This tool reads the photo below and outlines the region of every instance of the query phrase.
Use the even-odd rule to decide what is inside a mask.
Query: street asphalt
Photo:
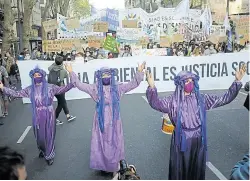
[[[65,124],[57,126],[56,141],[56,155],[54,165],[48,166],[45,161],[38,158],[38,152],[32,128],[28,133],[20,145],[17,142],[27,127],[31,125],[31,109],[30,104],[22,104],[22,100],[15,100],[10,105],[9,116],[3,119],[5,124],[0,127],[0,145],[7,145],[25,155],[26,163],[28,174],[28,179],[45,180],[67,180],[94,179],[98,180],[103,179],[111,179],[111,177],[89,169],[90,149],[91,132],[95,103],[90,99],[68,101],[68,106],[71,114],[77,116],[76,120],[68,124],[62,111],[60,118]],[[170,141],[170,136],[161,132],[162,120],[162,114],[151,109],[143,97],[145,94],[124,95],[121,102],[121,114],[124,132],[126,158],[129,164],[136,165],[138,173],[142,179],[148,180],[152,179],[161,180],[168,179],[168,169]],[[229,178],[232,167],[249,151],[249,119],[248,112],[243,106],[247,94],[242,90],[235,100],[230,104],[223,107],[208,111],[207,117],[208,135],[208,160],[214,167],[207,167],[206,174],[206,179],[217,180],[221,178],[218,174],[219,172],[227,178]],[[226,91],[204,91],[210,94],[222,95]],[[168,95],[172,93],[160,93],[161,96]]]

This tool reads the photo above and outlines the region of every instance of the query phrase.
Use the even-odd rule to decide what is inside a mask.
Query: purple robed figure
[[[72,82],[76,81],[76,87],[80,90],[85,92],[91,96],[96,103],[96,110],[94,116],[92,131],[91,147],[90,160],[90,168],[101,171],[109,172],[113,173],[119,171],[119,160],[125,159],[124,146],[124,139],[123,134],[122,123],[120,115],[120,100],[122,95],[134,89],[139,86],[144,77],[144,73],[142,72],[145,67],[145,63],[138,67],[138,71],[130,82],[118,84],[115,80],[115,69],[103,68],[95,72],[95,76],[96,84],[91,84],[81,83],[73,72],[71,66],[66,67],[67,71],[72,72]]]
[[[150,74],[147,75],[147,79],[149,84],[146,94],[149,103],[152,108],[163,113],[167,113],[169,116],[171,121],[175,128],[172,136],[170,150],[169,175],[169,180],[205,180],[206,158],[207,151],[206,116],[206,111],[215,108],[226,105],[235,99],[239,92],[242,86],[241,79],[245,72],[244,67],[240,72],[236,72],[236,81],[233,82],[228,91],[226,91],[224,95],[220,96],[204,94],[200,94],[198,82],[200,77],[190,72],[182,71],[175,77],[174,82],[176,86],[175,92],[168,97],[160,98],[158,96],[157,90],[154,85],[154,82]]]
[[[55,147],[54,143],[56,130],[55,112],[52,104],[54,96],[60,94],[64,93],[68,91],[75,86],[71,83],[66,86],[61,86],[61,87],[47,83],[46,78],[46,72],[36,67],[36,68],[30,71],[29,75],[32,81],[32,84],[26,88],[19,91],[17,91],[4,87],[1,83],[1,87],[4,93],[13,97],[24,98],[30,98],[32,107],[32,121],[33,129],[39,151],[39,156],[40,158],[44,157],[49,165],[53,164],[55,153]]]

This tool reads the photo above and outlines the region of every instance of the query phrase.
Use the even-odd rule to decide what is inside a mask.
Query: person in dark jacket
[[[56,99],[57,97],[58,104],[55,113],[57,124],[58,125],[63,124],[63,122],[59,120],[58,119],[59,115],[62,110],[63,109],[68,121],[71,121],[75,119],[76,117],[69,114],[69,111],[65,97],[65,93],[59,95],[55,95]],[[66,70],[64,68],[63,61],[63,57],[59,56],[58,55],[55,59],[55,63],[54,63],[48,68],[49,72],[54,71],[60,71],[60,75],[59,79],[61,80],[61,85],[59,86],[64,86],[64,79],[68,79],[68,74]]]

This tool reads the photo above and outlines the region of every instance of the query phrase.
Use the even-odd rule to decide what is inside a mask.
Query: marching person
[[[58,55],[55,59],[55,63],[54,63],[47,69],[49,70],[48,83],[53,84],[59,86],[65,86],[64,80],[67,79],[68,79],[68,74],[66,70],[64,68],[63,61],[63,57],[59,56]],[[55,95],[55,96],[57,99],[57,107],[55,113],[55,114],[57,125],[60,125],[64,123],[58,119],[59,115],[62,110],[63,109],[66,116],[68,122],[69,122],[75,119],[76,117],[69,114],[69,110],[67,104],[67,102],[65,98],[65,93],[63,93],[59,95]]]
[[[169,174],[169,180],[205,180],[207,146],[206,111],[215,108],[228,104],[234,100],[238,94],[242,86],[241,80],[246,72],[246,66],[244,65],[235,75],[235,80],[230,87],[228,91],[226,91],[224,95],[220,96],[204,94],[200,94],[198,82],[200,77],[190,72],[182,71],[175,77],[174,82],[176,86],[174,94],[164,98],[159,98],[152,75],[147,72],[147,79],[149,86],[146,92],[147,99],[151,107],[156,110],[169,115],[171,121],[175,128],[172,137],[170,149]]]
[[[54,161],[55,151],[55,145],[54,143],[56,130],[55,125],[55,115],[53,105],[52,106],[54,96],[59,95],[68,91],[75,86],[71,83],[66,86],[61,86],[61,87],[54,85],[48,84],[46,80],[46,72],[43,70],[37,67],[30,71],[29,75],[31,79],[32,84],[24,89],[17,91],[4,87],[2,83],[0,83],[0,88],[2,89],[3,93],[9,95],[13,97],[24,98],[30,98],[32,107],[32,115],[33,129],[39,151],[39,157],[42,158],[44,157],[49,165],[52,165]]]
[[[130,91],[138,87],[142,80],[144,75],[143,71],[146,63],[144,63],[138,67],[138,71],[134,77],[131,81],[125,84],[116,82],[115,79],[115,69],[106,68],[102,68],[95,72],[95,80],[98,81],[94,84],[81,83],[77,76],[73,71],[71,65],[66,65],[66,70],[71,73],[73,79],[72,80],[78,89],[90,95],[96,103],[96,108],[94,116],[92,132],[91,146],[90,161],[90,167],[93,169],[113,173],[119,171],[119,160],[125,159],[124,146],[124,142],[122,124],[120,114],[120,102],[121,96]]]

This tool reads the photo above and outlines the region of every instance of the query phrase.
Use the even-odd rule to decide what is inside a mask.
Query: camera
[[[137,175],[135,166],[133,165],[128,165],[126,161],[125,160],[121,160],[120,163],[120,170],[118,172],[118,180],[140,180],[140,177]]]

